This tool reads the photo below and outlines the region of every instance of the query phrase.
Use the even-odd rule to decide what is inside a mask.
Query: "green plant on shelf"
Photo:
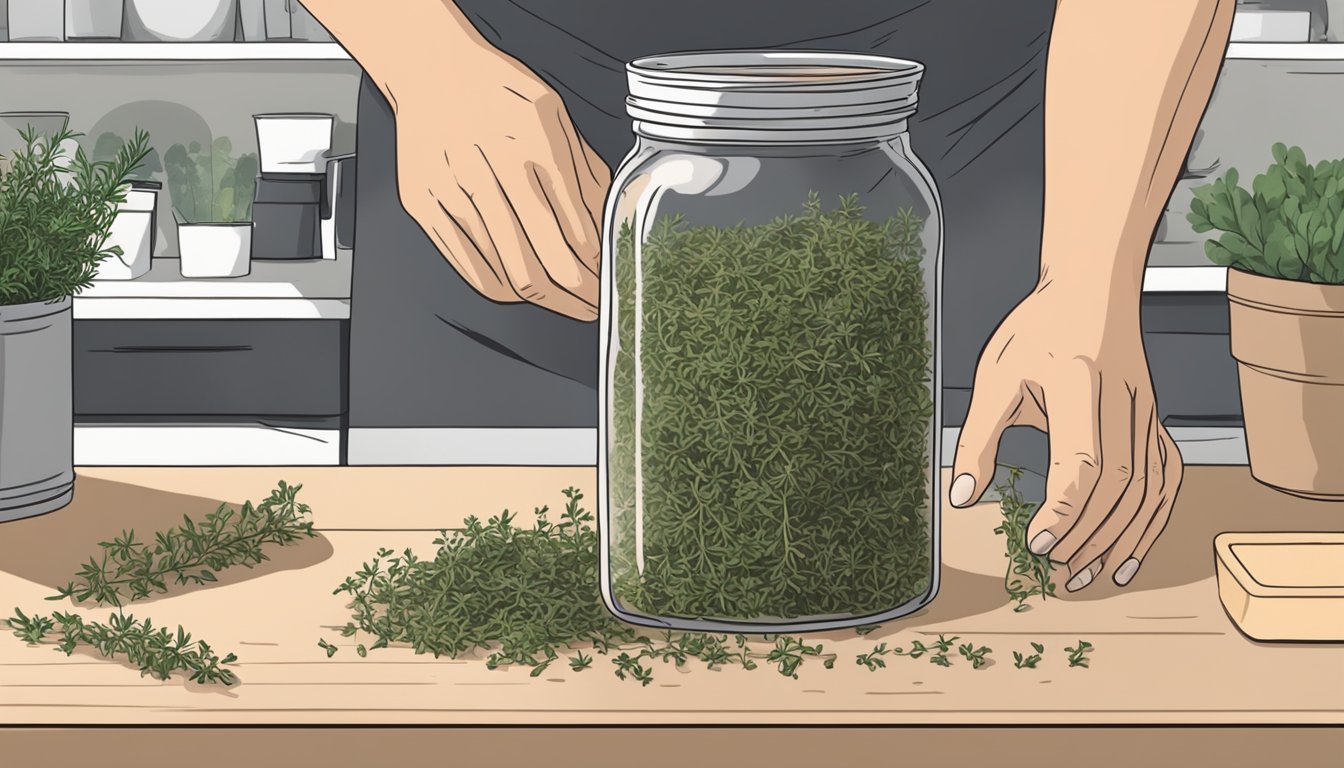
[[[258,157],[255,152],[234,156],[231,140],[222,136],[207,147],[195,142],[173,145],[165,154],[163,160],[173,207],[180,220],[188,224],[249,222],[259,168]]]
[[[1252,181],[1250,191],[1241,186],[1238,172],[1234,167],[1212,183],[1194,188],[1188,219],[1197,233],[1217,231],[1222,234],[1205,242],[1205,251],[1212,263],[1270,277],[1327,284],[1344,284],[1344,160],[1329,160],[1309,164],[1302,149],[1278,143],[1272,147],[1273,163]]]
[[[91,149],[85,148],[95,162],[110,162],[115,160],[127,143],[126,139],[118,133],[108,131],[100,134],[95,140]],[[137,181],[152,181],[155,176],[163,173],[164,169],[158,150],[150,146],[149,152],[141,163],[130,174],[131,179]]]
[[[124,202],[130,179],[149,153],[148,134],[140,131],[109,160],[92,160],[80,147],[70,156],[65,144],[79,135],[66,130],[47,137],[29,129],[21,132],[23,143],[0,167],[0,306],[54,301],[76,294],[90,286],[101,260],[122,254],[119,247],[106,244],[119,205]]]

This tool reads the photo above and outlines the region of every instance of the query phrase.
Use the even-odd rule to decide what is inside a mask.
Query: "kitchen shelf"
[[[180,276],[177,259],[155,258],[149,272],[138,279],[125,281],[98,281],[74,299],[74,318],[78,320],[92,319],[349,319],[352,252],[338,251],[337,259],[290,262],[252,261],[250,274],[242,278],[219,279],[185,279]]]
[[[142,62],[165,61],[178,62],[207,61],[353,61],[339,43],[201,43],[69,42],[0,42],[0,62]]]
[[[1213,265],[1205,266],[1151,266],[1146,269],[1142,291],[1145,293],[1218,293],[1226,291],[1226,268]]]
[[[1290,43],[1272,43],[1241,42],[1229,44],[1224,59],[1233,60],[1318,60],[1331,61],[1344,60],[1344,43],[1322,42]]]

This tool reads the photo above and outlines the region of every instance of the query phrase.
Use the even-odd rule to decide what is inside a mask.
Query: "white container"
[[[274,0],[239,0],[238,14],[243,40],[247,42],[265,42],[268,38],[266,20],[266,4]]]
[[[1235,14],[1230,38],[1231,42],[1267,42],[1290,43],[1310,41],[1311,13],[1306,11],[1280,11],[1238,10]]]
[[[119,211],[112,224],[107,242],[107,247],[116,246],[121,248],[122,254],[107,257],[98,265],[94,280],[102,281],[133,280],[142,276],[149,271],[152,261],[152,246],[153,214],[149,212]]]
[[[298,0],[239,0],[239,11],[242,22],[244,39],[248,41],[260,41],[273,40],[315,42],[331,42],[332,37]]]
[[[65,0],[9,0],[8,12],[9,36],[10,41],[63,41],[65,31]]]
[[[203,42],[230,41],[234,39],[237,16],[237,0],[125,0],[125,38],[131,41]]]
[[[334,117],[329,114],[294,113],[290,114],[260,114],[254,116],[256,126],[262,173],[324,173],[326,169],[326,158],[331,148]]]
[[[131,280],[141,277],[149,271],[152,264],[155,228],[155,214],[158,196],[155,189],[132,189],[127,192],[125,201],[119,208],[106,244],[120,247],[123,255],[106,258],[98,266],[94,280]]]
[[[123,0],[66,0],[65,19],[65,35],[67,40],[115,40],[121,37],[123,14]]]
[[[178,224],[178,237],[181,275],[185,278],[230,278],[246,276],[250,271],[250,258],[253,226],[251,222],[232,224]]]
[[[330,42],[334,39],[309,11],[303,6],[299,0],[285,0],[289,5],[291,13],[291,37],[296,40],[308,42]]]

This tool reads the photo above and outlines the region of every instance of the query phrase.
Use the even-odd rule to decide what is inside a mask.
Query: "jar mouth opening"
[[[728,87],[735,84],[758,85],[768,87],[814,87],[830,85],[842,86],[865,82],[918,79],[925,67],[918,62],[875,55],[827,51],[734,50],[729,51],[683,52],[642,57],[629,62],[627,69],[631,76],[653,80],[677,81],[684,86],[694,85]]]

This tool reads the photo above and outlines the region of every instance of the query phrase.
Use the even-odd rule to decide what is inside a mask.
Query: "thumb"
[[[1013,395],[994,378],[982,375],[977,377],[966,419],[960,433],[954,461],[953,481],[949,494],[949,503],[958,508],[970,506],[977,502],[987,489],[994,476],[999,443],[1004,430],[1013,423],[1021,407],[1022,395]]]

